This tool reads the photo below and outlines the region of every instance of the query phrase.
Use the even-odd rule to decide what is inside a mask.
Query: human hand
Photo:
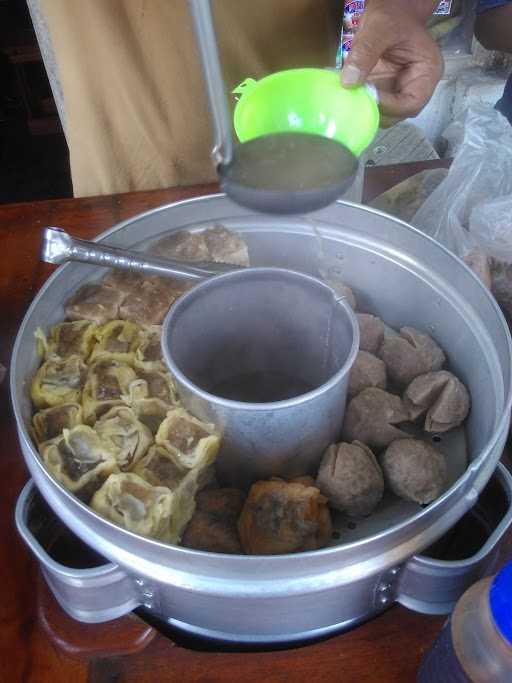
[[[377,86],[381,114],[381,125],[385,127],[405,118],[417,115],[430,99],[443,72],[443,60],[440,50],[426,29],[426,21],[438,4],[438,0],[370,0],[365,10],[361,25],[354,39],[352,50],[345,62],[341,73],[342,83],[349,88],[367,81]]]

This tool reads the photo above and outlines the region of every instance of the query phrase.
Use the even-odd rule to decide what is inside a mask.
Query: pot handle
[[[400,571],[394,571],[397,578],[396,601],[411,610],[425,614],[441,615],[450,613],[458,600],[467,588],[484,576],[498,550],[497,545],[511,525],[512,519],[512,476],[504,465],[500,463],[494,475],[498,481],[507,499],[508,508],[503,517],[485,543],[472,557],[456,561],[447,561],[439,560],[423,555],[414,556]]]
[[[65,612],[78,621],[89,623],[98,623],[113,620],[130,612],[141,604],[141,600],[137,593],[136,582],[131,578],[117,565],[106,561],[91,568],[78,569],[66,566],[55,560],[40,542],[34,530],[34,517],[43,534],[53,514],[48,508],[47,519],[41,518],[41,514],[33,515],[39,494],[33,481],[29,480],[19,495],[15,511],[15,522],[21,536],[41,565],[42,572],[56,599]]]

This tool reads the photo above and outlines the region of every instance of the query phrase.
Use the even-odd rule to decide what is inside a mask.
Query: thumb
[[[373,21],[363,21],[362,25],[354,38],[352,49],[347,58],[343,66],[341,73],[342,84],[349,87],[359,85],[365,82],[370,73],[374,68],[387,47],[387,42],[382,40],[382,33],[378,28]]]

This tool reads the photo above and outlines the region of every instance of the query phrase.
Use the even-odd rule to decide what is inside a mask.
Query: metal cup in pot
[[[314,472],[325,449],[339,438],[344,414],[349,375],[359,347],[359,332],[356,318],[349,305],[329,287],[315,278],[288,270],[273,268],[250,268],[206,280],[181,297],[168,313],[163,325],[162,344],[165,359],[176,380],[181,400],[188,410],[201,419],[215,423],[222,431],[222,447],[217,462],[217,474],[221,484],[246,488],[254,481],[275,476],[289,478]]]

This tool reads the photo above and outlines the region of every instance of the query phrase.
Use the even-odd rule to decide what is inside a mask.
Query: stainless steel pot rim
[[[356,316],[345,297],[340,297],[326,284],[317,278],[297,271],[281,268],[253,267],[216,276],[215,280],[227,280],[239,278],[241,273],[261,272],[271,274],[292,273],[321,287],[333,294],[336,303],[342,307],[350,322],[353,335],[352,344],[348,355],[342,367],[323,384],[311,391],[293,398],[276,402],[260,403],[240,402],[215,396],[204,390],[190,380],[179,368],[174,361],[166,344],[162,342],[162,350],[166,363],[172,374],[176,376],[187,388],[207,400],[215,400],[217,404],[239,410],[262,411],[287,409],[310,401],[335,386],[339,380],[349,372],[358,353],[360,340],[359,327]],[[162,330],[162,341],[168,337],[167,332],[179,310],[187,305],[189,292],[187,292],[174,304],[164,319]],[[208,286],[209,280],[195,285],[192,291],[197,292],[203,287]]]
[[[225,561],[231,558],[244,564],[259,564],[263,559],[277,563],[289,563],[304,559],[318,559],[355,546],[361,547],[372,543],[384,535],[393,534],[417,521],[434,515],[435,511],[444,504],[447,498],[455,489],[465,486],[478,470],[481,464],[497,444],[503,431],[508,428],[512,406],[512,365],[509,371],[509,390],[492,436],[482,450],[478,457],[473,460],[464,474],[438,499],[414,515],[382,532],[350,544],[343,544],[314,551],[285,555],[260,556],[226,555],[195,550],[167,544],[135,534],[114,524],[99,515],[70,492],[47,471],[36,452],[16,398],[14,364],[10,366],[10,387],[13,410],[21,434],[30,450],[33,457],[32,461],[45,478],[50,479],[56,487],[74,506],[78,506],[86,515],[121,534],[156,547],[171,550],[191,558],[209,556]],[[509,357],[512,357],[512,339],[505,319],[495,299],[469,267],[449,250],[440,243],[403,221],[393,218],[393,221],[401,225],[404,229],[420,235],[446,254],[450,258],[465,269],[484,291],[489,303],[502,323],[506,334]],[[101,241],[136,221],[149,215],[162,212],[172,208],[208,202],[227,201],[226,194],[217,193],[212,195],[200,196],[171,203],[142,212],[119,223],[98,235],[93,241]],[[45,282],[30,304],[18,331],[11,356],[16,357],[31,313],[56,279],[75,264],[70,263],[59,267]],[[384,212],[364,206],[366,211],[378,216],[389,217]],[[337,200],[337,205],[359,208],[356,203]]]

